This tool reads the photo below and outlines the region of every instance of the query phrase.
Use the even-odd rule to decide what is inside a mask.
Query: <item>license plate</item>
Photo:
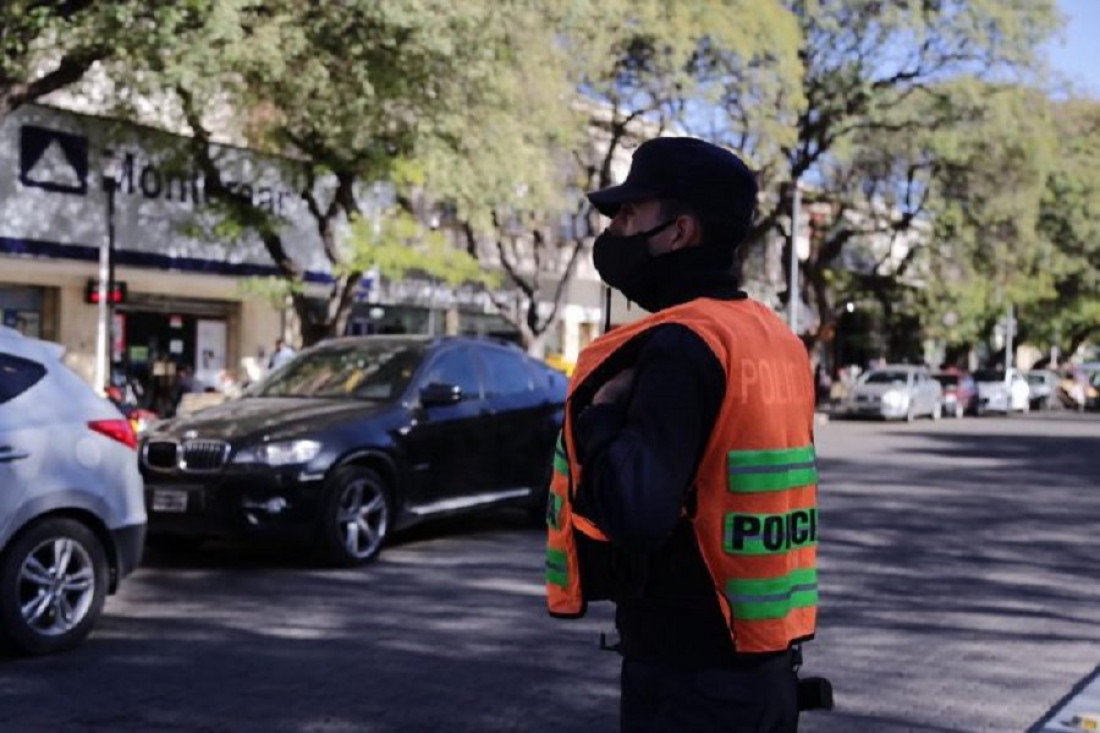
[[[156,489],[153,493],[152,506],[152,511],[167,513],[181,513],[186,511],[188,500],[188,492],[179,490]]]

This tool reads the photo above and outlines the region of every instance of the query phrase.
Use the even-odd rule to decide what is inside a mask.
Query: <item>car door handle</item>
[[[26,453],[16,453],[11,446],[0,446],[0,463],[8,463],[27,458],[30,455]]]

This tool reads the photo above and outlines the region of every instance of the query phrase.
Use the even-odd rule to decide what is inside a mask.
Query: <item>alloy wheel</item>
[[[18,601],[23,620],[31,629],[45,636],[60,636],[73,630],[85,619],[94,602],[96,591],[95,569],[89,552],[82,544],[69,537],[55,537],[42,542],[26,555],[19,570],[18,583]]]
[[[389,519],[387,503],[381,487],[374,483],[360,477],[345,485],[340,494],[337,518],[339,535],[345,551],[350,558],[363,559],[371,556],[376,553],[387,533]]]

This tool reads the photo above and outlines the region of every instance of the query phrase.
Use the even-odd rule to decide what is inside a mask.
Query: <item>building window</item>
[[[43,339],[43,292],[41,288],[0,284],[0,316],[2,325],[13,328],[26,336]]]

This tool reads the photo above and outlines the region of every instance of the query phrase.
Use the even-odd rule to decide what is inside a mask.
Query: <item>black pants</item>
[[[784,655],[750,667],[718,669],[685,669],[645,661],[624,659],[622,664],[620,726],[621,733],[796,733],[798,724],[797,681],[790,656]]]

